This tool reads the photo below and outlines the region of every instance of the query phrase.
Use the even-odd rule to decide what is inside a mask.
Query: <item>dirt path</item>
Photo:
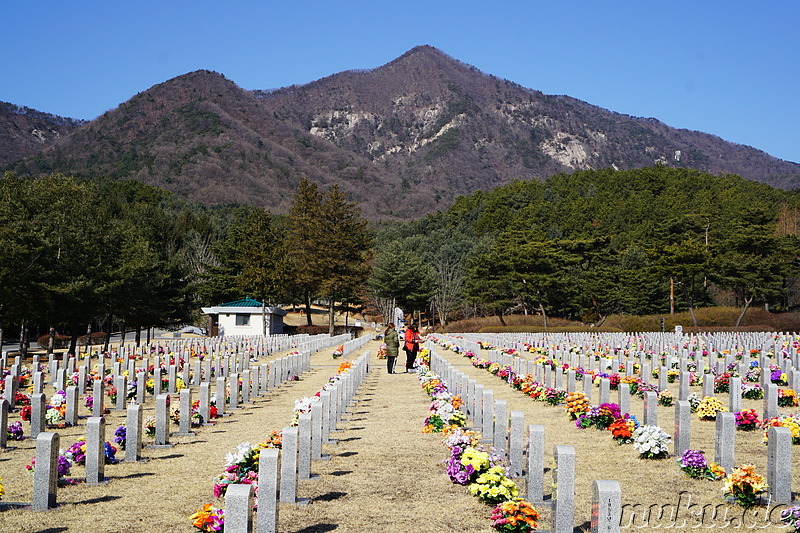
[[[321,479],[302,482],[298,494],[314,501],[306,507],[280,509],[280,531],[307,532],[325,531],[404,532],[458,531],[490,531],[487,507],[465,493],[464,489],[451,484],[440,463],[448,453],[441,443],[441,435],[421,433],[422,423],[427,416],[429,401],[418,382],[416,374],[387,374],[384,361],[375,359],[378,343],[372,343],[367,347],[372,355],[370,371],[358,396],[358,402],[349,409],[348,421],[338,426],[343,430],[331,436],[339,441],[336,445],[323,447],[323,453],[331,454],[331,461],[314,462],[313,470]]]

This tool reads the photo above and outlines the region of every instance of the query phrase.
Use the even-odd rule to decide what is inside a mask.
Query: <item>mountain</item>
[[[5,165],[17,159],[34,155],[51,145],[59,138],[68,134],[82,125],[86,121],[62,117],[5,102],[0,102],[0,165]]]
[[[450,204],[456,196],[490,188],[518,179],[543,178],[561,172],[612,167],[622,169],[650,166],[690,167],[716,174],[731,173],[782,188],[800,187],[800,165],[778,159],[754,148],[731,143],[709,134],[671,128],[657,120],[615,113],[569,97],[548,95],[481,72],[429,46],[419,46],[375,70],[342,72],[305,85],[266,91],[246,91],[218,73],[200,70],[154,86],[33,155],[7,166],[21,174],[61,172],[83,176],[129,177],[174,191],[187,199],[209,203],[247,203],[266,206],[279,213],[287,210],[297,182],[303,174],[323,187],[335,181],[373,218],[414,218]]]

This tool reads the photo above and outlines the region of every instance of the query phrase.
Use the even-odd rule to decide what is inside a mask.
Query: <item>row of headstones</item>
[[[681,334],[640,332],[641,333],[580,333],[496,334],[464,334],[463,337],[471,340],[485,341],[523,351],[526,344],[561,355],[577,347],[585,351],[602,351],[610,353],[636,353],[653,352],[657,354],[666,353],[676,356],[688,356],[690,352],[715,352],[746,353],[754,349],[764,352],[772,351],[775,355],[800,340],[797,333],[750,332],[740,333],[723,332],[685,335]]]
[[[678,362],[680,370],[686,370],[689,360],[694,360],[701,373],[707,365],[711,368],[716,360],[716,373],[720,374],[736,360],[736,354],[741,353],[742,362],[739,369],[742,376],[747,369],[742,366],[751,360],[750,351],[754,349],[760,350],[759,363],[762,369],[767,369],[771,361],[766,352],[772,351],[776,360],[781,366],[783,372],[789,374],[791,367],[800,368],[800,353],[794,346],[797,339],[789,335],[785,337],[785,341],[775,341],[770,333],[757,337],[752,337],[739,348],[720,348],[720,353],[727,352],[723,358],[717,360],[713,347],[709,348],[705,354],[700,351],[690,354],[690,349],[674,346],[659,347],[655,352],[656,354],[669,353],[667,362],[669,367]],[[644,358],[646,342],[635,344],[636,350],[619,350],[608,347],[604,351],[614,356],[610,366],[616,371],[618,362],[622,361],[626,363],[631,360],[641,361],[643,368],[646,363],[649,367],[649,362]],[[570,363],[573,367],[576,363],[583,367],[587,367],[586,354],[565,348],[555,348],[551,346],[547,351],[553,359]],[[525,348],[520,343],[510,339],[499,345],[515,349],[519,352]],[[768,372],[762,372],[762,384],[770,379]],[[761,342],[765,335],[772,343]],[[607,368],[601,357],[599,363],[603,364],[603,368]],[[486,342],[487,338],[482,336],[477,338]],[[587,351],[593,353],[597,350],[590,350],[584,345]],[[592,364],[592,357],[587,363]]]
[[[59,433],[40,431],[36,437],[36,465],[34,469],[34,497],[32,505],[33,509],[45,509],[56,507],[58,469]],[[91,417],[87,420],[86,443],[86,484],[104,483],[105,448],[105,419],[101,417]],[[143,438],[143,404],[132,403],[127,407],[126,428],[126,444],[124,462],[137,462],[142,460]],[[316,442],[320,442],[323,434],[327,440],[328,420],[341,418],[344,408],[339,406],[340,396],[334,386],[330,392],[326,391],[321,394],[320,412],[326,416],[318,416],[319,430],[315,424],[312,428],[317,435]],[[169,394],[160,394],[156,399],[156,421],[154,447],[168,447],[170,434]],[[205,414],[204,420],[208,420],[208,410],[210,395],[210,383],[200,383],[200,412]],[[191,413],[192,389],[188,388],[180,390],[180,412]],[[189,416],[181,416],[178,435],[192,435]],[[297,428],[291,428],[288,433],[289,449],[293,446],[297,455]],[[352,394],[349,379],[343,380],[342,391]],[[224,398],[225,378],[219,378],[218,383]],[[238,383],[238,379],[232,377],[233,382]],[[290,357],[302,358],[299,354]],[[0,412],[8,412],[5,407]],[[287,472],[287,480],[292,477]],[[304,371],[311,368],[303,366]],[[287,488],[287,493],[293,492]]]
[[[520,356],[513,356],[499,351],[491,350],[489,357],[491,361],[510,366],[519,374],[532,374],[534,380],[549,387],[564,388],[568,393],[576,391],[578,381],[582,382],[584,394],[591,400],[593,393],[593,382],[585,376],[579,381],[575,370],[571,369],[565,374],[558,368],[554,371],[551,366],[533,362]],[[778,387],[769,381],[769,372],[764,371],[761,375],[762,386],[765,392],[764,397],[763,420],[778,416]],[[734,413],[742,410],[742,377],[729,377],[729,412]],[[679,387],[678,400],[686,400],[690,393],[690,373],[686,369],[686,360],[681,358],[679,374]],[[702,383],[702,397],[714,396],[714,375],[705,373]],[[599,386],[600,394],[599,403],[610,402],[610,380],[601,377]],[[629,412],[630,396],[628,387],[619,387],[619,404],[623,412]],[[800,391],[800,371],[788,368],[790,388]],[[667,390],[667,367],[661,366],[659,372],[659,390]],[[643,360],[641,376],[645,382],[649,382],[650,372],[649,362]],[[650,398],[646,392],[645,397],[645,413],[649,404],[657,403],[657,397],[654,392]],[[741,362],[738,369],[741,376],[745,374],[750,366],[745,362]],[[717,366],[718,375],[722,373],[727,365],[727,361],[718,361]],[[629,360],[626,364],[626,375],[633,376],[633,362]],[[474,345],[463,342],[464,349],[473,349]],[[653,408],[648,411],[654,421],[656,410]],[[617,367],[616,358],[612,362],[612,369]],[[785,358],[784,364],[791,363],[791,359]],[[761,360],[762,365],[768,366],[769,362]],[[459,341],[455,337],[450,341]]]
[[[226,377],[216,378],[217,414],[225,415],[227,386],[230,385],[229,409],[238,409],[240,395],[244,404],[252,403],[256,396],[260,396],[287,381],[292,376],[310,370],[310,352],[301,352],[276,359],[271,365],[263,364],[256,370],[246,369],[241,372],[243,387],[239,386],[239,373],[235,372]],[[34,392],[31,396],[30,437],[34,438],[45,429],[46,400],[45,394],[36,391],[41,389],[43,374],[37,371],[34,375]],[[154,394],[156,401],[156,430],[157,444],[166,444],[158,441],[158,436],[168,434],[163,427],[169,424],[169,410],[165,407],[163,417],[159,410],[160,398],[170,396],[162,394],[161,387],[160,367],[155,367]],[[78,424],[80,403],[79,399],[81,386],[68,386],[66,390],[65,425],[74,426]],[[204,422],[208,422],[211,402],[210,382],[204,381],[199,383],[199,411]],[[104,380],[93,380],[93,395],[92,416],[99,417],[104,414]],[[0,406],[0,436],[0,448],[5,448],[7,437],[5,430],[8,426],[8,413],[13,403],[13,392],[9,402],[7,395]],[[115,410],[125,410],[127,398],[127,378],[123,375],[114,376],[117,393]],[[140,371],[137,375],[137,386],[135,398],[132,402],[141,405],[145,404],[145,373]],[[191,413],[191,388],[180,390],[181,413]],[[180,420],[182,434],[189,434],[190,416],[182,416]],[[169,375],[170,391],[175,392],[175,365],[171,365]],[[7,378],[7,387],[12,390]]]
[[[371,339],[369,335],[363,335],[357,338],[346,341],[343,345],[343,352],[342,356],[345,357],[366,345]]]
[[[509,427],[506,412],[506,401],[493,400],[493,392],[465,376],[437,354],[432,359],[432,363],[448,383],[453,383],[458,394],[462,395],[467,411],[477,429],[481,430],[485,439],[491,441],[496,449],[508,449],[511,475],[520,475],[524,421],[524,413],[516,411],[511,412],[510,431],[507,436],[505,428]],[[771,501],[778,503],[791,503],[792,451],[792,434],[789,428],[772,427],[768,432],[767,476]],[[736,429],[734,412],[741,410],[741,394],[731,394],[730,412],[717,412],[715,431],[715,461],[729,474],[734,468],[734,452]],[[673,441],[675,454],[680,457],[686,449],[690,449],[690,434],[691,408],[689,402],[684,399],[677,402],[675,408]],[[644,399],[643,424],[658,426],[657,414],[658,405],[656,392],[647,391]],[[768,384],[764,418],[777,415],[777,387],[773,384]],[[622,413],[630,413],[630,391],[629,387],[619,386],[618,391],[618,403]],[[610,399],[610,381],[602,377],[600,385],[600,403],[607,403]],[[739,378],[731,378],[731,390],[740,391]],[[529,448],[528,458],[541,456],[542,449],[534,450]],[[528,472],[536,472],[537,468],[531,468],[529,463]],[[590,386],[587,391],[590,399],[592,390]]]
[[[524,412],[511,410],[509,422],[506,400],[493,400],[493,391],[484,387],[453,366],[438,353],[432,345],[427,345],[431,352],[431,370],[439,375],[451,393],[461,395],[468,417],[472,419],[474,429],[480,431],[484,442],[491,445],[496,453],[508,460],[510,477],[524,478],[526,498],[534,505],[550,505],[552,509],[552,524],[554,533],[572,533],[574,520],[575,453],[574,447],[558,445],[554,447],[553,496],[549,502],[544,501],[544,425],[528,425],[527,465],[525,465],[525,439]],[[592,508],[601,510],[591,516],[591,532],[606,532],[619,531],[621,518],[621,490],[618,481],[596,480],[593,484]]]
[[[257,510],[254,514],[254,492],[251,484],[230,484],[226,491],[224,512],[226,533],[252,532],[263,533],[274,533],[277,528],[278,508],[277,503],[295,504],[299,502],[297,495],[297,480],[316,479],[311,473],[312,461],[329,458],[322,455],[322,444],[336,444],[335,440],[330,439],[329,431],[336,431],[337,422],[343,421],[346,407],[354,402],[357,389],[361,386],[368,370],[369,353],[365,352],[354,363],[349,371],[340,375],[340,381],[320,394],[319,400],[311,403],[311,412],[300,414],[298,427],[283,427],[281,449],[261,449],[259,460]],[[280,487],[278,487],[278,472],[280,472]]]

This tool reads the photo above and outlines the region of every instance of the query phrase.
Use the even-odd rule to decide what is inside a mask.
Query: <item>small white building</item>
[[[283,334],[283,317],[288,313],[279,307],[263,307],[262,302],[249,298],[239,300],[222,304],[218,306],[202,308],[203,313],[211,318],[210,336],[263,335],[263,313],[266,313],[266,329],[267,335]]]

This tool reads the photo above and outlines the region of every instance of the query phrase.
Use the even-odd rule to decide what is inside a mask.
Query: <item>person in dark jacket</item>
[[[389,323],[384,334],[384,342],[386,345],[387,369],[389,374],[395,374],[394,369],[399,349],[399,338],[394,323]]]

